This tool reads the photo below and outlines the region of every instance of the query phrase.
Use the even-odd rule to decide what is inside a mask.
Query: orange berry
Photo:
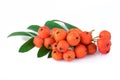
[[[71,50],[69,50],[64,53],[63,54],[63,59],[66,61],[71,61],[75,59],[75,52]]]
[[[97,44],[99,52],[103,53],[101,54],[105,54],[109,53],[111,45],[111,41],[109,39],[103,38],[101,38],[97,40]]]
[[[63,54],[57,51],[58,50],[53,50],[51,56],[52,54],[52,58],[56,60],[62,60],[63,58]]]
[[[90,32],[85,31],[81,33],[81,43],[85,44],[86,45],[90,44],[92,40],[92,36]]]
[[[33,42],[36,47],[40,48],[41,47],[43,43],[43,39],[39,36],[35,36]]]
[[[70,45],[66,42],[68,41],[62,40],[58,42],[57,49],[59,52],[66,52],[68,50],[69,46]]]
[[[77,58],[81,58],[86,56],[87,52],[87,48],[85,47],[86,46],[81,44],[75,47],[75,53]]]
[[[51,35],[53,38],[56,30],[60,28],[53,28],[51,31]]]
[[[48,37],[49,38],[45,38],[44,41],[44,45],[47,49],[51,49],[52,48],[52,44],[56,41],[52,38]]]
[[[67,35],[67,43],[68,41],[69,45],[74,46],[78,45],[80,41],[80,37],[78,33],[76,32],[69,32]]]
[[[44,27],[41,27],[38,29],[38,33],[41,38],[45,38],[49,37],[50,33],[50,29],[46,26],[42,26]]]
[[[52,50],[58,49],[57,48],[57,43],[56,42],[52,44]]]
[[[93,43],[89,43],[91,44],[87,45],[87,53],[91,55],[92,55],[93,53],[94,55],[97,50],[97,46]]]
[[[61,29],[58,29],[55,31],[54,38],[57,42],[61,40],[64,40],[66,37],[67,32],[65,30]]]
[[[79,33],[79,36],[82,32],[82,30],[77,28],[73,28],[68,31],[70,32],[75,32]]]
[[[105,30],[104,30],[100,32],[99,37],[101,38],[105,38],[110,40],[111,38],[111,33],[109,31]]]

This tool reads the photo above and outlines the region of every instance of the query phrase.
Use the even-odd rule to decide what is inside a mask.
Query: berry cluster
[[[90,32],[86,31],[82,31],[82,30],[77,28],[73,28],[68,31],[67,31],[63,29],[57,28],[53,28],[51,31],[47,26],[43,26],[38,29],[38,35],[34,37],[34,38],[33,42],[35,46],[39,48],[43,45],[48,49],[52,50],[52,51],[51,55],[53,59],[57,60],[61,60],[64,59],[66,61],[71,61],[75,59],[76,58],[82,58],[86,56],[87,55],[91,55],[96,53],[98,47],[99,52],[103,54],[107,54],[110,50],[111,44],[110,38],[111,40],[111,35],[109,31],[104,30],[100,32],[99,36],[97,38],[93,38],[92,35],[92,31]]]

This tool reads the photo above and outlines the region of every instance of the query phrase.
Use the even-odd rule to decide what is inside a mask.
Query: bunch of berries
[[[110,38],[111,40],[111,35],[109,31],[104,30],[100,32],[99,36],[96,41],[94,39],[92,35],[92,31],[90,32],[86,31],[82,31],[82,30],[77,28],[73,28],[68,31],[67,31],[63,29],[57,28],[53,28],[51,31],[47,26],[43,26],[38,29],[38,35],[35,37],[34,38],[33,42],[35,46],[39,48],[43,45],[48,49],[52,50],[52,51],[51,55],[53,59],[58,60],[62,60],[64,59],[66,61],[71,61],[75,59],[76,58],[82,58],[86,56],[87,55],[92,55],[96,53],[98,47],[99,52],[103,54],[107,54],[110,50],[111,44]]]

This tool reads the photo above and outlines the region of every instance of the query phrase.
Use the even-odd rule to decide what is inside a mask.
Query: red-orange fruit
[[[60,28],[53,28],[51,31],[51,35],[53,38],[56,30]]]
[[[52,54],[52,58],[58,61],[58,60],[62,60],[63,58],[63,53],[58,52],[57,50],[53,50],[51,56]]]
[[[35,36],[33,42],[36,47],[40,48],[41,47],[43,43],[43,39],[39,36]]]
[[[75,58],[75,52],[71,50],[69,50],[64,53],[63,54],[63,59],[66,61],[73,61]]]
[[[101,38],[105,38],[110,40],[111,38],[111,33],[109,31],[105,30],[104,30],[100,32],[99,37]]]
[[[85,45],[86,45],[90,44],[92,40],[92,36],[90,32],[85,31],[81,33],[81,43]]]
[[[57,42],[61,40],[64,40],[66,37],[67,32],[65,30],[61,29],[58,29],[55,31],[54,38]]]
[[[57,48],[57,42],[56,42],[52,44],[52,50],[58,49]]]
[[[66,52],[68,50],[69,46],[70,45],[66,42],[68,41],[62,40],[58,42],[57,49],[59,52]]]
[[[42,26],[44,27],[40,27],[38,30],[38,35],[42,38],[46,38],[50,36],[50,29],[46,26]]]
[[[97,44],[99,52],[103,54],[105,54],[109,53],[111,45],[111,41],[109,39],[101,38],[97,40]]]
[[[86,56],[87,52],[87,48],[85,47],[86,46],[81,44],[75,47],[75,53],[77,58],[82,58]]]
[[[52,44],[56,42],[55,41],[53,38],[47,37],[49,38],[45,38],[44,41],[44,45],[47,49],[51,49],[52,48]]]
[[[91,44],[87,45],[87,53],[91,55],[92,55],[93,53],[94,55],[97,50],[97,46],[93,43],[89,43]]]
[[[78,28],[73,28],[68,31],[70,32],[76,32],[80,35],[82,32],[82,30]]]
[[[67,35],[67,42],[68,42],[70,46],[75,46],[79,44],[80,40],[80,35],[76,32],[69,32]]]

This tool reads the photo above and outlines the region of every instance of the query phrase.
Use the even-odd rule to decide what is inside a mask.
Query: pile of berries
[[[33,42],[35,46],[39,48],[43,45],[48,49],[52,50],[52,51],[51,55],[53,59],[58,60],[62,60],[64,59],[66,61],[71,61],[75,59],[75,58],[79,59],[85,57],[87,55],[92,55],[96,53],[98,47],[99,52],[102,54],[106,54],[110,51],[111,43],[110,38],[111,40],[111,35],[109,31],[104,30],[100,32],[99,36],[94,38],[92,36],[92,31],[90,32],[86,31],[82,31],[82,30],[77,28],[73,28],[68,31],[67,31],[63,29],[57,28],[53,28],[51,31],[47,26],[43,26],[38,29],[38,35],[34,37],[34,38]]]

